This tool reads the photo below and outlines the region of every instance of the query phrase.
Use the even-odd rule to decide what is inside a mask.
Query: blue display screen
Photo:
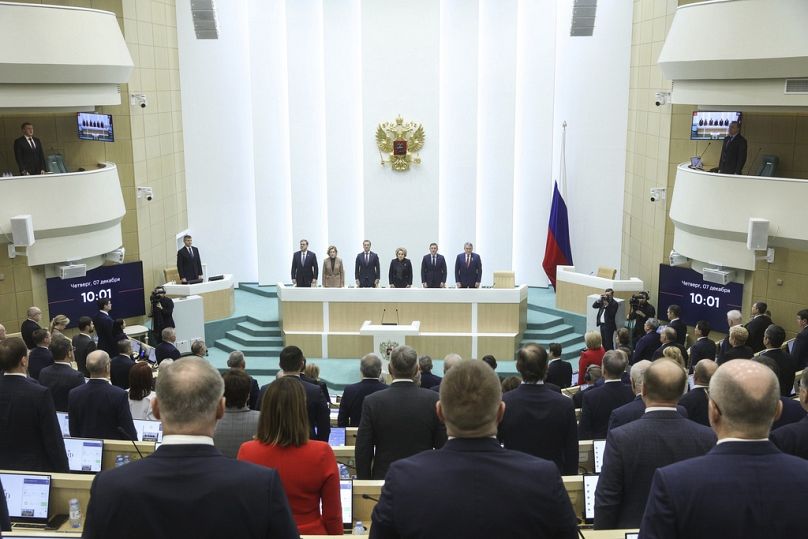
[[[701,274],[689,268],[673,267],[664,264],[660,264],[657,312],[660,318],[665,319],[668,307],[673,304],[679,305],[681,309],[680,319],[689,326],[694,326],[700,320],[707,320],[713,330],[726,333],[728,329],[726,318],[726,312],[735,309],[740,310],[743,296],[743,285],[735,282],[724,285],[704,281]]]

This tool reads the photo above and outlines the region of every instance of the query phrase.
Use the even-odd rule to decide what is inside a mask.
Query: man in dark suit
[[[609,431],[604,452],[602,469],[595,493],[595,529],[614,529],[637,528],[640,524],[654,473],[657,468],[683,460],[703,455],[715,445],[716,437],[710,428],[688,421],[676,411],[677,400],[687,386],[687,375],[676,362],[662,360],[649,365],[645,372],[642,387],[642,398],[645,403],[645,412],[638,420]]]
[[[579,439],[602,439],[606,437],[609,418],[613,410],[633,400],[634,395],[630,387],[622,383],[621,379],[627,365],[627,359],[621,351],[610,350],[604,355],[602,364],[605,383],[600,387],[594,388],[585,392],[582,398],[582,410],[579,427]]]
[[[724,138],[719,163],[718,172],[724,174],[742,174],[747,156],[747,141],[740,133],[740,127],[738,122],[731,122],[729,128],[729,132],[728,136]]]
[[[701,359],[695,366],[694,370],[693,387],[684,395],[679,400],[679,404],[687,410],[687,418],[705,426],[709,426],[708,411],[708,401],[707,390],[711,378],[718,367],[717,363],[710,359]]]
[[[302,239],[299,244],[301,249],[293,255],[291,270],[291,278],[294,286],[301,287],[316,287],[319,269],[317,261],[316,254],[308,251],[308,240]]]
[[[295,377],[301,383],[306,394],[307,411],[310,427],[310,437],[315,440],[328,441],[330,433],[330,414],[328,405],[319,386],[305,381],[301,379],[301,373],[305,360],[302,350],[295,346],[287,346],[280,352],[279,364],[284,376]],[[269,384],[261,388],[259,399],[259,408],[264,396]]]
[[[47,166],[41,141],[39,138],[33,136],[34,132],[33,125],[29,122],[24,122],[21,126],[22,136],[14,140],[14,155],[21,175],[34,175],[45,174],[47,170]]]
[[[370,250],[372,243],[368,240],[363,240],[363,251],[357,255],[355,263],[355,281],[357,287],[377,287],[380,279],[380,267],[378,255]]]
[[[548,347],[549,359],[546,382],[558,386],[560,389],[570,387],[572,380],[572,366],[561,358],[562,352],[562,346],[558,343],[550,343]]]
[[[556,467],[552,462],[516,451],[504,450],[493,437],[497,431],[497,423],[505,413],[499,381],[495,373],[480,361],[465,361],[444,376],[437,411],[451,438],[441,450],[424,452],[394,462],[387,473],[380,498],[372,513],[371,538],[406,537],[506,537],[510,539],[535,538],[574,539],[577,535],[575,514]],[[488,495],[481,494],[480,485],[484,485]]]
[[[705,320],[699,320],[695,327],[696,342],[690,347],[689,355],[690,371],[692,372],[694,367],[700,360],[704,359],[715,360],[717,348],[715,342],[708,337],[711,330],[709,322]]]
[[[673,328],[676,332],[676,337],[675,342],[683,346],[685,346],[687,334],[687,325],[680,319],[681,309],[678,305],[670,305],[667,310],[667,315],[669,322],[666,326]]]
[[[646,321],[656,317],[656,312],[654,306],[649,303],[649,294],[645,291],[641,291],[633,296],[629,304],[630,311],[627,316],[627,320],[633,320],[634,324],[631,335],[631,342],[635,347],[640,338],[645,335],[644,325]]]
[[[808,309],[802,309],[797,314],[797,322],[800,329],[794,340],[793,347],[790,354],[796,363],[798,371],[808,367]]]
[[[596,323],[600,330],[602,341],[602,345],[606,351],[614,349],[614,335],[616,328],[615,316],[619,307],[613,297],[614,291],[610,287],[604,291],[599,300],[593,303],[592,307],[599,310],[596,316]]]
[[[752,307],[752,318],[745,326],[749,334],[747,343],[755,353],[759,352],[764,349],[763,339],[765,330],[773,323],[771,318],[766,314],[768,307],[765,302],[755,302]]]
[[[74,350],[74,356],[78,369],[85,377],[89,377],[89,373],[86,368],[86,358],[88,354],[96,349],[96,345],[90,334],[94,332],[94,325],[92,319],[87,316],[82,316],[79,320],[78,325],[79,333],[72,338],[72,343]]]
[[[417,352],[409,346],[399,346],[392,351],[389,368],[393,381],[388,389],[374,393],[364,398],[361,420],[358,429],[355,450],[357,473],[358,479],[383,479],[391,463],[419,452],[442,447],[446,440],[446,433],[435,413],[435,404],[438,400],[438,393],[417,386],[413,381],[418,372]]]
[[[99,299],[97,303],[99,310],[93,320],[94,325],[98,339],[97,348],[106,352],[110,356],[117,354],[117,345],[114,339],[113,332],[113,320],[109,313],[111,310],[111,299]]]
[[[154,415],[162,421],[164,435],[162,445],[149,457],[97,475],[92,485],[83,536],[89,539],[131,536],[135,529],[149,537],[157,539],[180,537],[242,537],[291,539],[299,537],[278,473],[273,469],[224,457],[213,445],[213,435],[217,421],[224,416],[224,384],[221,376],[208,362],[186,357],[161,370],[153,405]]]
[[[802,537],[805,532],[804,507],[794,496],[808,484],[808,461],[782,453],[767,439],[772,421],[780,406],[777,378],[769,369],[752,361],[734,360],[720,366],[710,381],[709,419],[718,439],[717,446],[705,455],[660,468],[655,473],[640,529],[640,538],[677,538],[700,539],[715,538]]]
[[[429,254],[423,256],[421,266],[421,280],[423,288],[444,288],[447,276],[447,267],[445,259],[443,255],[438,254],[438,245],[434,242],[429,245]]]
[[[250,389],[247,406],[252,410],[260,410],[259,398],[261,394],[257,380],[250,375],[248,375],[250,379]],[[227,366],[232,369],[238,369],[246,372],[246,362],[244,352],[236,350],[229,353],[227,362]]]
[[[664,350],[669,347],[673,347],[678,348],[682,355],[686,366],[689,362],[687,350],[681,344],[676,341],[676,330],[669,326],[663,329],[660,335],[661,346],[655,350],[651,360],[654,361],[664,356]]]
[[[28,373],[31,378],[38,380],[41,370],[53,364],[54,360],[53,356],[49,348],[51,341],[51,336],[49,331],[44,329],[36,329],[33,333],[34,348],[30,350],[28,361],[29,368]]]
[[[765,329],[763,338],[764,348],[759,355],[768,357],[776,362],[778,369],[777,373],[780,387],[781,395],[786,397],[792,394],[797,370],[796,363],[792,357],[786,352],[781,349],[786,334],[784,328],[771,324]]]
[[[48,389],[27,378],[28,358],[28,350],[21,338],[11,337],[0,342],[0,369],[3,373],[0,377],[0,463],[4,469],[50,472],[68,472],[68,460],[52,397]]]
[[[72,343],[66,338],[61,336],[54,339],[50,346],[50,350],[53,355],[54,363],[42,369],[39,375],[39,383],[50,389],[54,404],[57,411],[68,412],[68,394],[73,388],[85,384],[85,379],[82,373],[73,369],[70,362],[73,358]]]
[[[630,362],[632,365],[642,360],[651,360],[655,352],[660,345],[660,337],[657,331],[660,322],[655,318],[650,318],[644,322],[643,327],[645,332],[643,336],[637,340]]]
[[[717,347],[717,355],[716,360],[719,365],[726,361],[725,354],[731,347],[729,340],[729,331],[733,327],[742,325],[742,313],[738,310],[731,310],[727,312],[727,320],[728,332],[727,337],[720,341],[720,346]]]
[[[473,252],[473,245],[469,242],[464,243],[464,252],[457,255],[455,266],[455,279],[458,288],[479,288],[481,282],[482,272],[482,265],[480,255]]]
[[[132,419],[126,391],[110,384],[110,359],[107,353],[98,349],[87,356],[87,367],[91,376],[87,383],[70,390],[68,397],[68,412],[70,433],[72,437],[136,440],[137,434]]]
[[[379,381],[382,365],[380,358],[375,354],[371,353],[364,356],[360,362],[360,369],[363,379],[358,383],[347,385],[344,390],[340,402],[337,423],[339,427],[358,427],[361,421],[362,408],[365,397],[378,391],[387,389],[387,385]]]
[[[771,431],[789,424],[798,422],[806,416],[806,411],[796,400],[781,396],[780,398],[782,405],[781,412],[772,424]],[[778,364],[770,357],[764,355],[760,355],[753,358],[752,361],[765,365],[768,368],[777,376],[779,376]]]
[[[21,324],[21,328],[20,330],[21,336],[29,350],[33,349],[35,346],[33,339],[33,332],[38,329],[42,329],[39,323],[41,321],[42,313],[38,307],[32,306],[27,311],[27,319]]]
[[[788,424],[776,429],[773,429],[770,435],[770,439],[781,451],[804,459],[808,459],[808,414],[803,419],[797,422]],[[804,409],[808,409],[808,370],[804,370],[801,376],[798,395],[800,404]]]
[[[155,358],[158,365],[165,359],[170,359],[175,360],[180,358],[181,354],[174,344],[176,341],[176,332],[175,328],[165,328],[162,332],[162,342],[155,347]]]
[[[506,449],[511,449],[553,461],[562,475],[573,475],[578,473],[578,436],[574,405],[572,400],[543,385],[548,366],[548,355],[542,346],[532,345],[520,349],[517,354],[516,367],[524,382],[515,389],[506,393],[502,399],[506,406],[504,415],[498,427],[498,438]]]
[[[129,372],[135,363],[131,356],[131,343],[127,340],[122,340],[117,343],[118,354],[111,359],[110,366],[110,380],[113,385],[125,390],[129,388]]]
[[[432,373],[433,365],[432,359],[429,355],[419,356],[418,360],[420,375],[420,387],[429,389],[440,385],[442,378]]]
[[[192,246],[192,237],[188,235],[183,236],[184,247],[177,251],[177,268],[182,283],[186,283],[197,280],[202,278],[203,274],[200,255],[197,248]]]
[[[646,404],[642,396],[645,372],[653,363],[647,360],[642,360],[631,367],[630,373],[631,385],[632,390],[635,394],[635,399],[613,410],[609,418],[607,435],[611,430],[632,422],[641,418],[644,414],[646,410]],[[675,410],[686,419],[687,415],[687,411],[684,407],[677,405]]]

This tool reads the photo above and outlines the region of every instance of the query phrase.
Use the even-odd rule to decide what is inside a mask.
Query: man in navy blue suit
[[[771,440],[781,451],[804,459],[808,459],[808,415],[798,422],[789,424],[773,430],[770,435]],[[803,408],[808,409],[808,370],[803,370],[800,381],[799,390],[799,402]]]
[[[808,366],[808,309],[802,309],[797,314],[797,322],[800,329],[795,338],[791,352],[791,356],[797,364],[797,368],[801,370]]]
[[[126,391],[110,383],[110,359],[108,354],[102,350],[97,350],[88,354],[86,366],[91,376],[88,382],[71,390],[68,396],[68,407],[69,427],[71,436],[92,438],[136,440],[137,434],[132,419]]]
[[[30,350],[29,357],[29,376],[34,379],[38,380],[41,370],[53,364],[54,360],[53,356],[49,348],[51,341],[51,336],[49,331],[45,329],[38,329],[33,332],[32,338],[35,346]]]
[[[28,359],[28,350],[22,338],[10,337],[0,342],[0,369],[3,373],[0,377],[0,466],[5,469],[50,472],[68,472],[68,460],[52,397],[49,390],[27,377]]]
[[[764,348],[760,355],[769,357],[777,363],[781,395],[786,396],[791,395],[794,389],[795,377],[797,370],[796,362],[793,357],[781,348],[786,336],[785,330],[780,326],[771,323],[765,330],[763,338]]]
[[[371,353],[364,356],[360,362],[360,371],[363,379],[358,383],[347,385],[344,390],[340,401],[337,425],[341,427],[358,427],[361,420],[362,405],[365,397],[378,391],[386,389],[388,386],[378,380],[381,374],[382,364],[378,355]]]
[[[56,410],[64,412],[68,411],[68,397],[70,390],[85,383],[84,375],[80,372],[73,369],[71,363],[73,356],[71,341],[62,336],[57,336],[51,344],[50,348],[55,363],[41,370],[39,378],[40,384],[50,389],[54,402]]]
[[[192,246],[192,237],[188,235],[183,236],[184,246],[177,251],[177,269],[182,283],[197,280],[202,278],[203,274],[200,254],[197,248]]]
[[[805,533],[804,505],[797,494],[808,484],[808,461],[781,452],[767,439],[773,419],[781,407],[777,378],[771,370],[756,362],[745,360],[732,360],[720,366],[710,381],[709,396],[709,419],[718,439],[717,446],[704,456],[691,459],[658,469],[655,473],[640,529],[640,536],[646,539],[671,538],[710,539],[717,538],[803,537]]]
[[[657,468],[686,459],[703,455],[715,445],[716,437],[711,429],[685,419],[676,409],[676,404],[687,383],[687,375],[676,362],[664,359],[648,364],[643,374],[642,395],[644,411],[640,418],[626,425],[610,430],[607,437],[602,468],[595,495],[595,529],[636,528],[640,524],[654,472]]]
[[[642,360],[651,360],[655,351],[660,345],[660,337],[657,331],[660,322],[655,318],[650,318],[644,322],[644,334],[641,338],[637,340],[634,351],[630,361],[632,365]]]
[[[117,351],[117,346],[113,334],[113,320],[109,313],[112,307],[111,299],[100,299],[97,303],[99,311],[93,319],[96,334],[98,338],[97,349],[105,351],[110,357],[116,355]]]
[[[153,403],[154,415],[162,421],[164,435],[162,445],[149,457],[97,475],[92,485],[83,538],[131,537],[135,530],[151,538],[204,537],[299,538],[298,534],[279,475],[273,469],[224,457],[213,445],[213,435],[217,421],[224,416],[224,385],[221,375],[207,361],[185,357],[161,370]]]
[[[790,398],[781,396],[780,398],[782,405],[782,411],[773,423],[771,429],[774,430],[783,426],[801,421],[806,415],[806,410],[802,407],[798,401]],[[777,377],[779,374],[778,366],[772,358],[764,355],[760,355],[753,358],[752,361],[760,363],[768,367]]]
[[[162,341],[155,348],[155,358],[158,365],[165,359],[170,359],[175,360],[181,358],[181,352],[175,347],[176,337],[176,328],[164,328],[161,333]]]
[[[444,288],[447,276],[447,267],[445,259],[443,255],[438,254],[438,244],[433,242],[429,247],[429,254],[424,255],[421,265],[421,280],[423,288]]]
[[[579,439],[602,439],[606,437],[609,419],[613,410],[633,400],[634,395],[630,387],[622,383],[622,376],[627,364],[627,359],[621,351],[609,350],[604,355],[602,364],[604,381],[603,385],[588,390],[583,394],[581,419],[579,425]]]
[[[440,538],[457,537],[557,538],[570,539],[577,537],[576,517],[556,466],[550,461],[501,447],[494,436],[505,411],[500,384],[495,372],[481,361],[464,361],[445,374],[436,411],[451,438],[441,450],[428,451],[394,462],[387,473],[380,498],[372,513],[371,538],[406,537]],[[480,485],[485,485],[488,495],[481,495]]]
[[[691,373],[697,363],[703,359],[715,360],[717,349],[715,342],[709,338],[711,328],[709,322],[705,320],[699,320],[695,327],[696,342],[690,347],[689,359]]]
[[[573,475],[578,473],[578,436],[574,405],[571,399],[544,384],[548,366],[548,356],[544,348],[538,345],[531,344],[519,349],[517,356],[516,367],[524,382],[514,390],[502,395],[506,410],[498,429],[498,437],[505,448],[519,451],[553,461],[562,475]]]
[[[642,418],[646,410],[646,404],[642,396],[645,372],[653,363],[646,360],[642,360],[631,367],[630,372],[630,376],[631,388],[635,395],[635,399],[613,410],[609,418],[608,429],[607,433],[613,429]],[[680,415],[687,418],[687,410],[682,406],[676,405],[676,409]]]
[[[370,250],[372,243],[368,240],[363,240],[363,251],[358,254],[355,261],[355,281],[357,287],[377,287],[380,279],[380,265],[378,255]]]
[[[707,391],[711,377],[715,372],[718,367],[717,363],[710,359],[702,359],[695,365],[693,380],[694,384],[688,393],[682,396],[678,403],[687,410],[687,418],[705,426],[710,426],[708,416],[708,402]]]
[[[673,328],[676,332],[675,342],[683,346],[685,345],[687,334],[687,325],[680,319],[681,309],[679,305],[670,305],[667,310],[667,315],[669,322],[667,326]]]
[[[473,244],[467,241],[464,245],[464,252],[457,255],[455,266],[455,275],[456,283],[458,288],[479,288],[481,282],[482,272],[482,265],[480,255],[473,252]]]
[[[292,283],[298,287],[316,287],[319,269],[315,253],[308,251],[308,242],[305,238],[300,241],[300,250],[293,255],[291,270],[291,275]]]

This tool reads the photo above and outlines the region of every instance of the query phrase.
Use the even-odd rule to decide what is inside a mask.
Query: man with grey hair
[[[449,353],[444,357],[443,364],[443,371],[444,375],[454,366],[460,363],[463,359],[459,354],[455,353]],[[429,388],[436,392],[440,391],[440,381],[438,384]]]
[[[395,461],[425,450],[442,447],[446,440],[446,433],[435,412],[435,403],[439,400],[436,392],[421,388],[413,381],[418,372],[417,353],[412,347],[400,346],[392,351],[389,368],[393,380],[390,388],[370,395],[364,399],[355,450],[358,479],[383,479],[390,464]]]
[[[633,400],[634,394],[629,386],[622,383],[621,379],[627,365],[627,359],[621,351],[609,350],[604,354],[602,363],[604,378],[603,385],[587,390],[582,397],[582,411],[579,426],[579,439],[604,439],[607,433],[609,418],[613,410]]]
[[[176,337],[176,331],[174,327],[163,328],[162,333],[161,331],[162,342],[155,347],[155,358],[158,364],[158,365],[165,359],[170,359],[175,360],[181,357],[180,351],[175,347]]]
[[[723,537],[743,538],[762,537],[802,537],[805,533],[804,505],[795,493],[801,492],[808,483],[808,461],[783,453],[768,440],[769,428],[782,407],[777,378],[769,368],[756,362],[745,360],[732,360],[720,366],[710,381],[709,392],[709,419],[718,439],[717,446],[704,456],[691,459],[658,469],[654,476],[640,529],[640,536],[644,538],[671,538],[685,537],[692,539]]]
[[[642,397],[645,371],[652,365],[651,361],[643,360],[632,366],[630,370],[630,374],[631,388],[635,395],[634,400],[613,410],[609,418],[608,431],[626,424],[641,418],[644,414],[646,410],[646,405],[645,401]],[[687,411],[683,406],[677,405],[676,410],[683,417],[688,418]]]
[[[338,427],[358,427],[361,421],[363,401],[369,395],[389,387],[380,381],[382,362],[378,355],[374,353],[369,353],[360,360],[360,370],[362,378],[359,382],[345,386],[340,402],[337,423]]]
[[[707,391],[711,377],[715,372],[718,367],[717,363],[710,359],[702,359],[696,365],[694,369],[693,388],[679,400],[680,405],[687,409],[687,418],[706,426],[710,426],[708,416],[708,402]]]
[[[500,383],[494,371],[481,361],[466,361],[453,368],[444,378],[437,407],[437,415],[445,424],[451,439],[439,451],[426,451],[394,462],[388,471],[379,501],[372,512],[371,538],[418,537],[425,538],[468,537],[549,538],[572,539],[577,537],[576,518],[558,470],[553,462],[517,451],[503,449],[496,440],[497,426],[505,412]],[[481,494],[480,485],[484,485],[489,495]]]
[[[74,437],[137,440],[137,435],[132,418],[126,391],[111,384],[110,375],[111,360],[106,351],[96,350],[87,355],[86,366],[91,376],[87,383],[73,388],[68,395],[68,414],[70,435]]]
[[[473,244],[467,241],[464,245],[464,252],[457,255],[455,266],[455,274],[456,284],[458,288],[479,288],[481,282],[482,272],[482,267],[481,258],[479,254],[473,252]]]
[[[224,414],[224,384],[221,374],[207,362],[184,357],[161,369],[153,405],[154,415],[163,422],[163,444],[150,457],[99,474],[93,482],[83,538],[127,537],[135,529],[152,538],[197,537],[227,537],[296,538],[300,536],[291,514],[279,475],[273,469],[224,457],[213,445],[213,435],[217,422]]]
[[[722,340],[718,349],[717,354],[716,361],[720,364],[725,361],[725,354],[731,347],[729,340],[729,331],[733,327],[742,325],[742,313],[738,310],[731,310],[727,312],[727,320],[728,332],[727,337]]]
[[[33,339],[33,332],[38,329],[41,329],[39,323],[42,317],[42,310],[35,306],[27,308],[27,319],[22,322],[20,331],[21,336],[29,350],[33,349],[35,347],[35,343]]]
[[[635,364],[642,360],[651,360],[656,350],[660,345],[660,337],[657,331],[659,324],[658,318],[650,318],[644,322],[644,328],[645,334],[637,340],[634,351],[631,358],[630,363]]]
[[[260,388],[256,379],[248,374],[251,382],[248,404],[250,410],[260,410],[259,398],[260,394]],[[246,372],[246,363],[244,353],[238,350],[230,352],[227,362],[227,366],[232,369],[238,369]]]
[[[659,346],[652,356],[652,362],[664,356],[664,350],[669,347],[673,347],[678,348],[682,355],[686,366],[688,362],[688,353],[684,346],[677,341],[677,330],[669,326],[663,329],[660,338],[661,346]]]
[[[191,346],[191,353],[195,356],[200,359],[205,359],[208,353],[208,350],[206,346],[205,341],[201,339],[196,339],[198,340],[194,340]]]
[[[804,459],[808,459],[808,414],[804,418],[797,422],[785,425],[773,430],[770,435],[770,439],[781,451]],[[801,406],[808,412],[808,369],[804,369],[800,378],[798,395]]]

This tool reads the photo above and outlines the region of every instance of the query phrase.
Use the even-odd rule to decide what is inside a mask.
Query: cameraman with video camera
[[[618,309],[618,305],[614,298],[614,292],[612,288],[607,288],[597,301],[593,303],[592,307],[599,310],[596,317],[597,326],[599,327],[602,339],[602,345],[605,350],[610,350],[614,349],[614,334],[617,330],[616,326],[615,317]]]
[[[629,311],[626,318],[634,322],[632,333],[632,346],[635,346],[637,341],[645,334],[644,327],[645,322],[650,319],[655,317],[656,313],[654,307],[648,302],[649,298],[648,292],[642,291],[633,295],[629,301]]]
[[[150,296],[153,339],[155,345],[162,342],[162,330],[169,327],[174,328],[175,324],[173,317],[174,304],[172,299],[166,296],[165,289],[161,286],[157,286]]]

